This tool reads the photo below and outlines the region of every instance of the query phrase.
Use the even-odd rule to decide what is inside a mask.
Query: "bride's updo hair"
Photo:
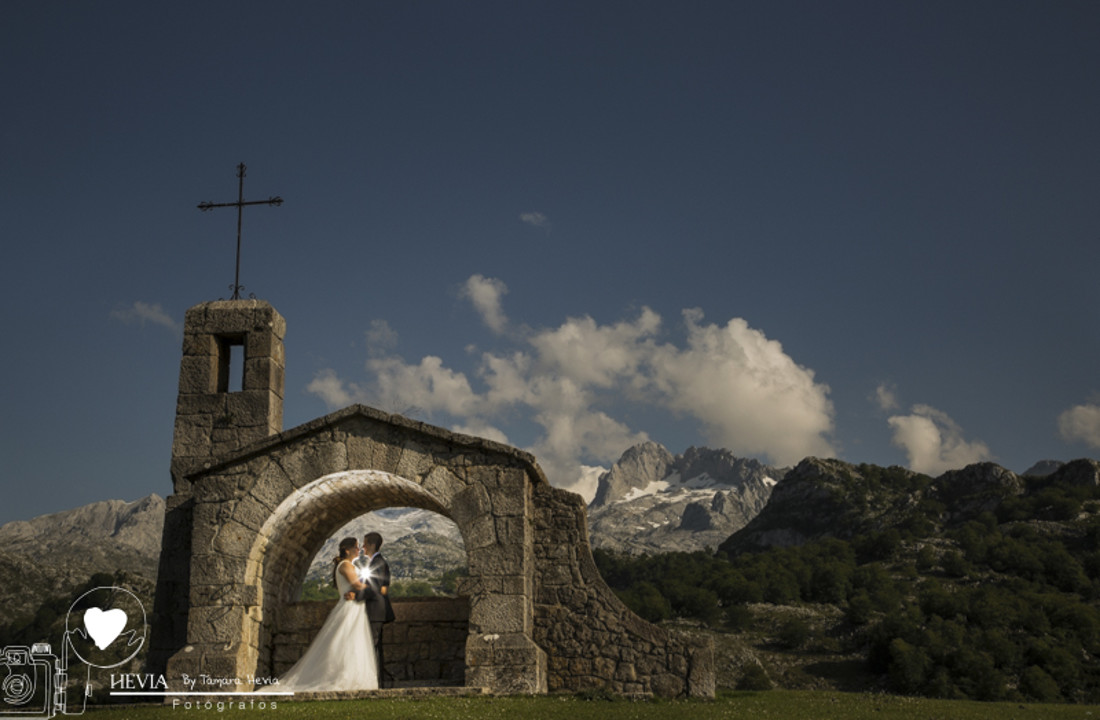
[[[333,573],[333,584],[336,585],[336,570],[341,561],[347,559],[348,550],[353,550],[357,544],[357,539],[354,537],[346,537],[341,540],[339,544],[339,555],[333,559],[334,568]]]

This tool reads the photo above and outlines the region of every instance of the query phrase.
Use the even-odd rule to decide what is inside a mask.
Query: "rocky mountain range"
[[[28,521],[15,521],[0,526],[0,625],[35,613],[46,597],[63,594],[84,583],[93,575],[100,572],[114,573],[120,570],[151,579],[156,577],[164,515],[165,500],[155,494],[133,502],[117,500],[101,501],[66,511],[40,516]]]
[[[714,548],[760,513],[786,470],[769,467],[753,459],[737,458],[728,451],[691,447],[681,455],[673,455],[657,442],[648,442],[629,448],[614,465],[598,479],[597,493],[588,508],[590,540],[593,547],[632,553],[651,553],[701,550],[707,547]]]
[[[992,462],[974,464],[933,478],[899,467],[884,468],[872,465],[855,465],[837,460],[808,458],[793,469],[774,488],[769,502],[755,518],[717,547],[731,556],[773,548],[799,545],[825,537],[845,539],[892,529],[916,529],[922,535],[938,529],[951,528],[995,510],[1007,501],[1023,496],[1028,490],[1027,476],[1047,479],[1044,484],[1068,486],[1100,486],[1100,462],[1084,459],[1066,463],[1043,461],[1020,476]]]

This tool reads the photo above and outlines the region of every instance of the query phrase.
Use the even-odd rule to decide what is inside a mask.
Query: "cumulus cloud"
[[[915,471],[931,475],[938,475],[949,470],[992,459],[991,450],[982,442],[977,440],[970,442],[964,440],[962,429],[945,413],[927,405],[914,405],[909,415],[888,417],[888,423],[893,429],[893,443],[907,452],[910,468]]]
[[[472,375],[448,368],[440,357],[427,356],[412,364],[392,353],[370,355],[365,366],[371,378],[368,391],[339,379],[333,371],[320,372],[307,389],[333,407],[351,398],[385,407],[414,406],[462,431],[506,441],[504,428],[517,421],[539,429],[529,447],[553,482],[592,498],[600,465],[613,462],[630,446],[650,439],[646,431],[632,427],[621,417],[625,411],[663,412],[697,421],[709,442],[745,455],[764,456],[776,464],[793,464],[807,455],[834,455],[829,439],[833,429],[833,410],[827,386],[816,381],[813,371],[795,363],[776,342],[736,317],[723,325],[704,323],[701,310],[683,312],[684,343],[661,342],[666,332],[659,314],[644,307],[632,318],[604,325],[589,316],[567,318],[557,327],[511,331],[500,300],[508,292],[504,282],[474,274],[465,284],[462,295],[500,336],[501,348],[481,353]]]
[[[893,411],[900,408],[900,404],[897,398],[896,389],[892,384],[886,383],[881,383],[877,387],[872,399],[882,411],[887,412]]]
[[[549,218],[541,212],[526,212],[520,214],[519,219],[523,222],[537,228],[544,229],[549,232],[551,226]]]
[[[749,327],[745,320],[735,317],[724,326],[702,323],[702,313],[698,309],[683,311],[688,333],[687,348],[681,349],[666,344],[657,349],[652,360],[652,379],[668,408],[698,418],[702,423],[709,442],[740,454],[765,454],[776,464],[792,464],[809,455],[830,456],[835,454],[834,446],[826,439],[833,431],[833,407],[828,397],[829,387],[815,381],[813,371],[797,364],[784,352],[780,343],[769,339],[760,331]]]
[[[507,288],[502,281],[473,274],[465,283],[460,294],[464,298],[469,299],[487,326],[496,333],[500,333],[504,331],[507,325],[507,319],[502,308],[502,296],[507,293]]]
[[[1082,442],[1091,447],[1100,447],[1100,405],[1094,404],[1084,404],[1075,406],[1061,414],[1058,419],[1059,432],[1066,443]]]
[[[398,345],[398,335],[389,325],[385,320],[376,319],[371,321],[370,327],[366,333],[367,348],[370,355],[386,355]]]
[[[182,333],[182,325],[173,318],[161,305],[135,301],[131,306],[117,308],[111,313],[111,317],[127,324],[138,324],[144,327],[147,324],[158,325],[169,329],[178,334]]]
[[[307,386],[306,391],[322,399],[329,408],[339,408],[361,402],[367,402],[368,394],[355,384],[345,383],[332,369],[326,369],[319,372]]]
[[[375,378],[379,388],[378,399],[382,407],[394,408],[414,406],[430,414],[440,412],[460,418],[476,417],[479,413],[480,398],[476,395],[465,375],[444,367],[441,357],[426,356],[417,364],[409,364],[396,355],[368,359],[367,368]]]

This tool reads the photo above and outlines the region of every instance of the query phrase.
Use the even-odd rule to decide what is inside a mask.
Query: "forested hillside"
[[[775,497],[817,497],[804,511],[815,513],[815,523],[766,512],[723,546],[727,551],[668,554],[641,558],[596,551],[596,560],[606,580],[634,610],[647,619],[694,618],[714,628],[743,636],[760,657],[774,651],[790,656],[811,652],[858,658],[863,684],[882,686],[897,692],[952,698],[1093,702],[1100,700],[1100,496],[1098,464],[1089,460],[1071,463],[1050,476],[1019,478],[996,466],[977,466],[937,480],[898,469],[830,463],[794,473],[776,488]],[[776,607],[815,609],[824,622],[809,622],[796,614],[776,624]],[[762,526],[772,538],[802,534],[801,544],[759,547]]]

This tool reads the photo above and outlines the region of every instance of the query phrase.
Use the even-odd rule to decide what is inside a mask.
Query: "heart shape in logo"
[[[91,607],[84,614],[84,624],[89,634],[99,649],[103,650],[115,640],[125,627],[128,620],[126,613],[122,610],[117,608],[105,611],[97,607]]]

